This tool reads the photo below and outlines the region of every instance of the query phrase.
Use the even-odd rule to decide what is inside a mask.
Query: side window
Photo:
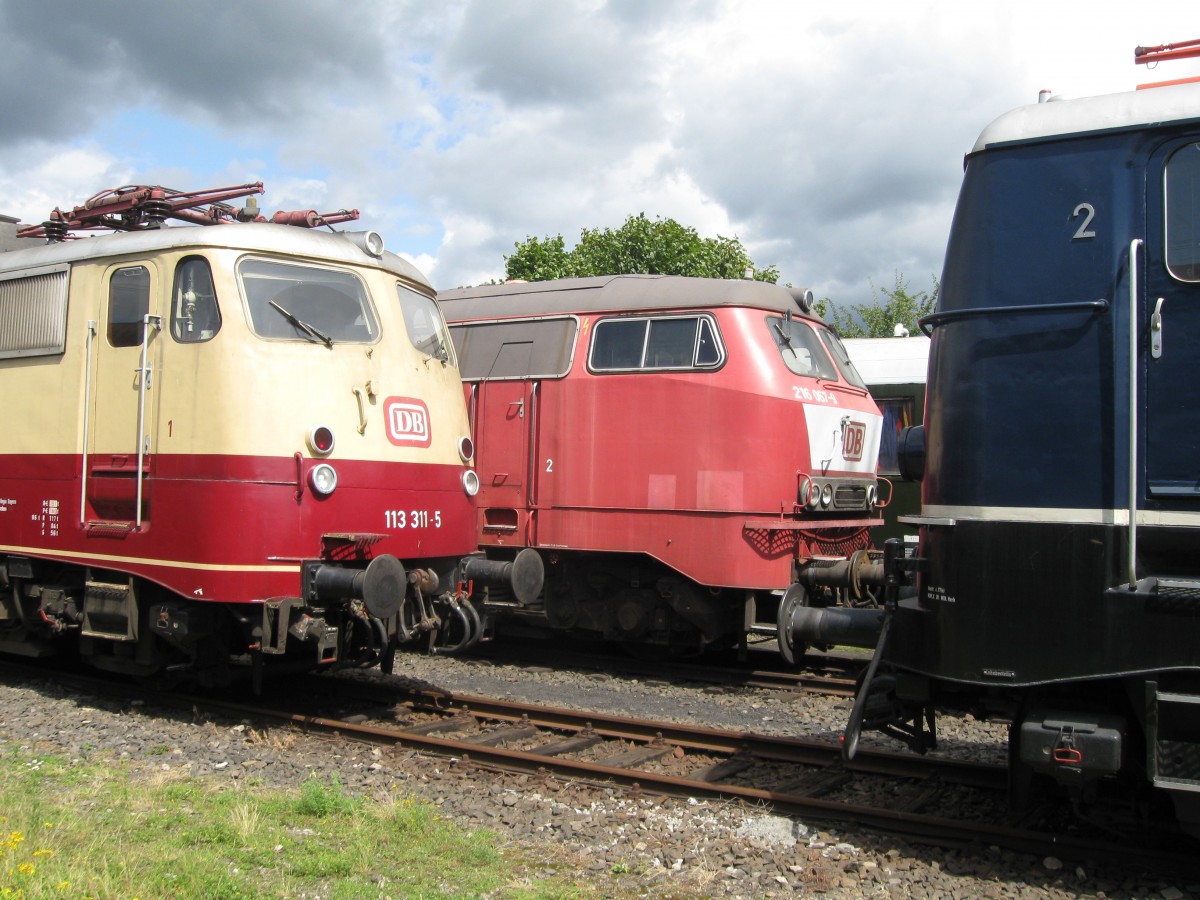
[[[648,346],[644,364],[646,368],[673,368],[688,367],[693,364],[698,326],[698,320],[690,318],[651,320]]]
[[[426,355],[448,363],[452,359],[450,350],[451,344],[441,312],[432,298],[412,290],[397,281],[399,300],[409,340],[416,349]]]
[[[1194,143],[1178,149],[1169,159],[1164,170],[1164,183],[1166,214],[1166,265],[1170,274],[1181,281],[1200,282],[1200,144]]]
[[[188,257],[181,261],[176,269],[171,298],[171,334],[176,341],[184,343],[196,343],[210,340],[220,329],[221,319],[209,264],[203,257]]]
[[[708,319],[701,319],[699,341],[696,354],[696,366],[715,366],[720,363],[722,352],[714,331],[712,324]]]
[[[108,341],[112,347],[126,347],[137,346],[142,343],[145,315],[149,312],[150,276],[148,269],[142,265],[115,270],[110,279],[107,330]]]
[[[724,355],[714,323],[706,316],[670,316],[672,317],[607,319],[599,322],[594,328],[589,366],[594,371],[613,371],[716,368],[724,361]]]
[[[594,332],[590,362],[591,367],[596,371],[634,369],[640,367],[648,324],[647,320],[621,319],[603,321],[596,325]]]

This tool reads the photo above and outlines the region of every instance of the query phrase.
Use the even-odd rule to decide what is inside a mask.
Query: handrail
[[[141,362],[139,371],[137,460],[135,524],[139,529],[142,524],[142,507],[144,483],[144,473],[143,469],[146,444],[144,432],[145,424],[145,394],[151,387],[151,368],[148,364],[148,349],[151,328],[161,329],[161,317],[148,313],[143,316],[143,328],[141,352]]]
[[[97,320],[87,320],[87,334],[85,344],[84,401],[81,492],[80,509],[80,525],[85,524],[87,519],[87,494],[90,430],[90,408],[92,369],[93,345],[97,330]]]
[[[1026,314],[1071,311],[1091,311],[1099,313],[1108,309],[1109,301],[1105,299],[1098,300],[997,307],[982,307],[933,313],[918,320],[918,326],[924,335],[931,336],[933,328],[959,320],[996,315]]]
[[[1138,431],[1138,385],[1137,368],[1138,364],[1137,347],[1138,331],[1137,327],[1138,285],[1138,251],[1144,241],[1134,237],[1129,244],[1129,322],[1128,326],[1129,378],[1129,469],[1128,473],[1129,489],[1129,516],[1128,581],[1131,590],[1136,589],[1137,580],[1136,575],[1137,527],[1136,523],[1138,458],[1137,453]]]
[[[528,504],[532,515],[538,503],[540,491],[534,488],[539,482],[540,468],[539,463],[540,457],[537,442],[539,434],[537,421],[540,411],[538,407],[540,380],[532,380],[530,387],[530,411],[528,427],[528,467],[526,495]]]

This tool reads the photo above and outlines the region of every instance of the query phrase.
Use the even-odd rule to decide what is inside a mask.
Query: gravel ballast
[[[892,836],[792,818],[738,804],[627,795],[613,788],[566,784],[553,779],[479,771],[451,761],[322,738],[283,728],[263,731],[239,721],[211,719],[74,693],[51,679],[7,676],[0,688],[0,747],[90,760],[117,759],[154,777],[193,777],[232,784],[241,780],[296,788],[308,777],[338,778],[349,792],[370,796],[410,796],[428,801],[466,829],[487,828],[511,846],[534,849],[539,868],[570,874],[595,885],[600,896],[756,897],[1131,897],[1172,899],[1200,895],[1200,885],[1142,877],[1051,858],[1038,859],[993,848],[963,851],[913,845]],[[822,696],[672,683],[587,672],[493,664],[485,660],[401,655],[393,679],[434,689],[768,733],[836,738],[845,720],[850,701]],[[993,762],[1003,758],[1003,729],[966,720],[939,722],[947,754]]]

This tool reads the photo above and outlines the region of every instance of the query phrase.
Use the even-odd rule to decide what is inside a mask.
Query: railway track
[[[1084,861],[1092,860],[1164,874],[1196,875],[1195,843],[1177,849],[1159,841],[1115,840],[1072,832],[1057,833],[1044,825],[1004,824],[1005,767],[901,753],[861,750],[852,764],[844,764],[837,743],[699,727],[434,690],[405,688],[354,678],[310,677],[254,704],[207,694],[150,692],[106,678],[56,675],[56,681],[104,696],[136,697],[147,703],[266,724],[274,722],[338,740],[362,741],[397,751],[446,758],[467,777],[488,771],[531,773],[547,780],[617,786],[629,792],[741,802],[808,819],[851,823],[941,846],[974,849],[996,846],[1023,853]]]
[[[304,708],[272,708],[191,697],[186,700],[218,713],[279,720],[303,729],[451,759],[462,769],[533,773],[546,778],[618,786],[630,791],[748,803],[807,818],[852,823],[939,845],[964,848],[999,846],[1017,852],[1079,860],[1098,860],[1161,873],[1196,874],[1195,846],[1185,843],[1179,852],[1153,840],[1142,843],[1053,830],[1043,824],[1005,824],[1006,767],[861,748],[853,763],[844,763],[837,743],[721,730],[437,691],[392,689],[360,684],[351,701],[340,678],[330,700],[339,712],[319,714]],[[316,691],[305,691],[304,707],[320,701]]]
[[[731,653],[702,663],[676,660],[645,660],[587,645],[574,646],[569,650],[545,640],[507,638],[503,641],[486,645],[476,655],[493,663],[596,671],[648,678],[785,691],[818,693],[849,697],[854,696],[858,675],[869,661],[869,656],[813,655],[806,656],[803,669],[782,669],[775,654],[752,651],[746,660],[737,660]]]

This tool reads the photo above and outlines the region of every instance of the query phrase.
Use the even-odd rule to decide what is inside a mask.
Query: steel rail
[[[516,750],[389,727],[382,727],[323,717],[192,698],[206,708],[285,721],[303,729],[327,732],[363,741],[450,757],[460,765],[626,787],[632,790],[721,801],[738,800],[793,815],[833,821],[847,822],[942,845],[965,847],[998,845],[1017,852],[1041,855],[1052,853],[1063,858],[1119,860],[1161,872],[1194,871],[1192,858],[1156,849],[1137,848],[1076,836],[1004,826],[988,822],[953,819],[902,810],[867,806],[755,787],[709,782],[692,778]],[[659,722],[662,743],[675,743],[668,736],[676,727]],[[472,709],[473,717],[485,714]],[[593,715],[590,720],[607,718]]]
[[[814,667],[799,671],[785,671],[756,667],[750,668],[722,665],[700,665],[674,661],[650,662],[621,656],[581,652],[565,653],[558,647],[544,647],[540,641],[518,643],[511,641],[503,645],[492,645],[487,658],[494,662],[525,666],[533,664],[576,669],[594,669],[608,673],[634,674],[662,679],[675,678],[704,683],[799,692],[809,691],[840,696],[854,697],[857,682],[855,678],[822,673]],[[858,660],[844,660],[847,672],[858,667]]]
[[[521,751],[420,733],[431,726],[410,728],[374,726],[322,716],[281,711],[201,697],[144,690],[107,679],[57,673],[54,684],[152,700],[157,705],[281,721],[302,729],[450,758],[457,766],[558,777],[589,783],[624,786],[632,790],[717,800],[740,800],[784,813],[831,821],[849,822],[943,846],[970,848],[995,845],[1019,852],[1142,867],[1157,874],[1193,877],[1198,873],[1194,847],[1187,853],[1073,836],[966,820],[953,820],[900,809],[875,808],[820,798],[821,784],[814,784],[809,794],[717,783],[704,780]],[[467,718],[462,709],[449,707],[447,694],[435,694],[444,714],[462,721]],[[6,659],[3,668],[44,677],[45,671]],[[730,733],[745,740],[803,744],[794,739]],[[668,723],[643,723],[659,725],[660,744],[669,744],[666,734],[679,727]],[[581,721],[596,723],[613,717],[578,712]],[[906,775],[919,785],[931,781],[911,771]],[[478,704],[482,698],[456,696],[455,700],[472,699]],[[963,763],[964,769],[989,767]],[[471,717],[486,718],[477,708]],[[711,728],[700,731],[721,734]]]
[[[635,741],[664,741],[693,751],[729,755],[746,754],[763,760],[829,767],[842,764],[840,746],[836,743],[729,730],[552,707],[458,693],[415,691],[408,695],[430,709],[508,722],[526,721],[537,726],[567,731],[589,730],[606,737]],[[866,751],[845,767],[848,771],[923,779],[937,776],[950,779],[955,783],[993,789],[1003,789],[1006,777],[1004,766],[884,751]]]

